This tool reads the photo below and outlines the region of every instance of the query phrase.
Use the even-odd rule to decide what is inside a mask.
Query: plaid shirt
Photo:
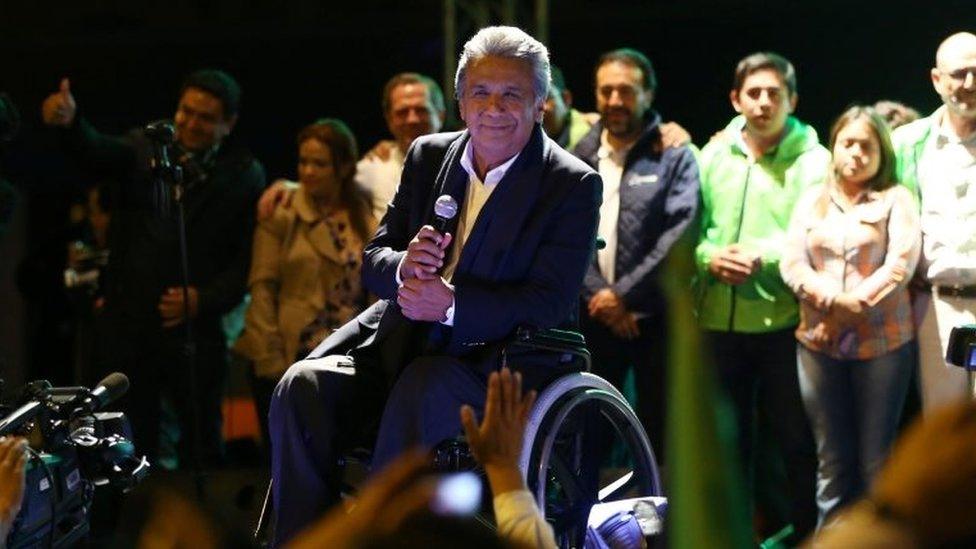
[[[919,218],[914,200],[907,188],[897,185],[884,190],[864,192],[850,205],[840,197],[836,188],[830,183],[826,195],[823,184],[808,189],[798,202],[791,219],[787,242],[781,262],[781,272],[784,279],[801,301],[801,321],[796,332],[797,340],[807,348],[841,359],[867,359],[879,356],[899,347],[914,338],[911,308],[907,285],[916,266],[920,251]],[[852,325],[840,326],[826,310],[840,292],[850,294],[859,299],[863,306],[863,315]],[[813,340],[812,335],[820,323],[832,337],[825,343]]]

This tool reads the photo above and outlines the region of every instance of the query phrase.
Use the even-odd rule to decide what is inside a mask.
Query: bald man
[[[945,39],[937,50],[935,67],[931,69],[931,82],[944,103],[930,116],[898,128],[893,135],[898,161],[898,179],[920,197],[923,252],[916,276],[924,289],[916,298],[916,316],[922,315],[919,331],[920,375],[923,407],[926,411],[972,394],[965,371],[944,361],[950,331],[954,326],[976,322],[976,34],[958,33]]]

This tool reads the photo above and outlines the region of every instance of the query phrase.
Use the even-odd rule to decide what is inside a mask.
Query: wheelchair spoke
[[[561,456],[554,454],[551,457],[550,467],[552,468],[553,475],[566,495],[570,505],[588,499],[586,496],[586,490],[581,482],[582,480],[577,472],[568,466]]]

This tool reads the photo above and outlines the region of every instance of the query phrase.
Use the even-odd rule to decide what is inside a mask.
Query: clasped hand
[[[724,283],[734,285],[742,284],[761,267],[761,259],[758,255],[745,251],[740,244],[732,244],[717,251],[712,257],[709,263],[709,271],[715,278]]]
[[[454,299],[454,288],[436,273],[444,266],[446,258],[446,250],[452,239],[451,233],[442,235],[430,226],[423,226],[407,247],[407,253],[400,267],[400,277],[403,282],[398,291],[397,301],[404,315],[411,320],[438,322],[445,320],[447,311]]]
[[[181,287],[168,287],[161,296],[157,306],[158,311],[162,320],[162,326],[165,328],[172,328],[183,323],[184,319],[184,295]],[[189,308],[189,318],[196,318],[198,311],[199,295],[197,289],[192,286],[188,288]]]
[[[640,334],[636,315],[627,310],[623,302],[617,294],[610,288],[604,288],[594,294],[588,303],[588,314],[592,317],[606,325],[616,337],[627,340],[636,339]]]

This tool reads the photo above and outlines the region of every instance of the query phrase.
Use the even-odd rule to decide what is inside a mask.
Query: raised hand
[[[470,449],[480,464],[484,467],[495,496],[525,487],[518,465],[522,449],[522,442],[526,424],[536,398],[535,390],[523,395],[521,373],[512,374],[508,368],[502,368],[500,372],[494,372],[489,376],[484,418],[479,426],[476,422],[474,410],[467,404],[460,409],[461,421]]]
[[[60,83],[59,90],[46,98],[42,104],[42,118],[44,123],[50,126],[56,126],[67,127],[71,125],[75,118],[77,110],[77,106],[74,98],[70,90],[70,82],[68,78],[63,78]]]
[[[25,470],[27,459],[27,442],[21,438],[8,437],[0,439],[0,545],[1,545],[21,508],[25,487]]]

